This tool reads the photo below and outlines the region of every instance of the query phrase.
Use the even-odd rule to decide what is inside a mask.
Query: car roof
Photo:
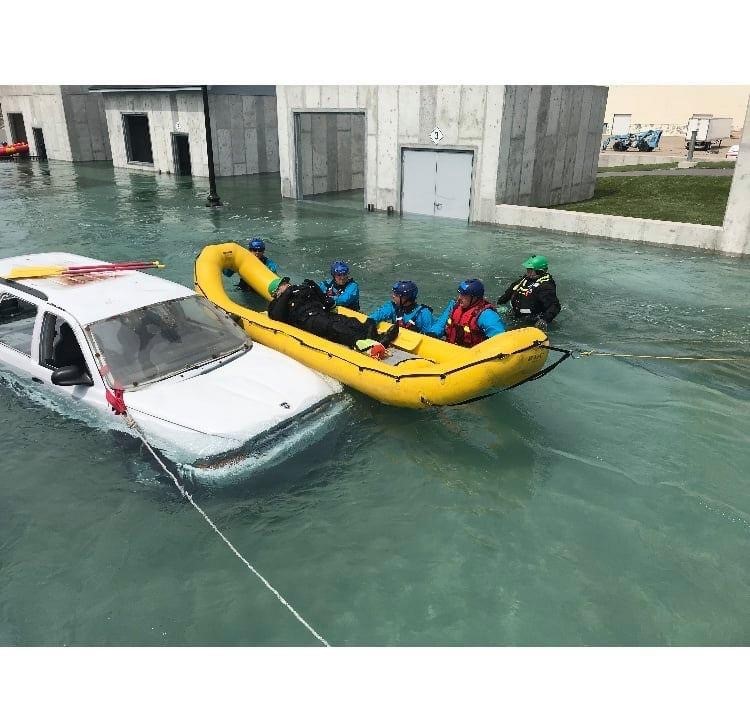
[[[58,276],[45,278],[14,280],[8,284],[29,288],[46,295],[48,302],[68,312],[83,325],[124,313],[138,308],[173,299],[194,295],[194,291],[174,282],[139,271],[123,271],[119,272],[99,272],[73,277]],[[108,263],[85,256],[59,252],[49,252],[0,259],[0,276],[6,276],[13,268],[25,266],[69,266]]]

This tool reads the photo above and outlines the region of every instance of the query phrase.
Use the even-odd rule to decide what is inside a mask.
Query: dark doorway
[[[153,164],[153,157],[148,118],[147,114],[123,114],[123,124],[127,156],[128,162],[142,163],[147,164]]]
[[[175,173],[178,175],[192,175],[189,141],[188,135],[183,133],[172,133],[172,143]]]
[[[27,137],[22,113],[8,113],[9,129],[10,129],[11,139],[13,143],[20,142],[27,142]]]
[[[34,142],[36,146],[36,155],[39,160],[47,160],[47,156],[46,147],[44,139],[43,132],[41,128],[32,128],[34,138]]]
[[[361,112],[334,112],[322,111],[294,113],[294,120],[297,190],[297,199],[307,199],[314,196],[325,201],[333,200],[338,203],[342,200],[364,207],[366,143],[365,114]]]

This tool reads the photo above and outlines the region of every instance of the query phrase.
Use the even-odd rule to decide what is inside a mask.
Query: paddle
[[[12,280],[38,278],[46,278],[58,276],[75,275],[100,272],[148,269],[153,268],[162,269],[166,266],[158,261],[133,261],[104,264],[71,266],[48,266],[14,267],[4,278]]]

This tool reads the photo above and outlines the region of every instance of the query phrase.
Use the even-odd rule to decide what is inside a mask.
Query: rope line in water
[[[593,351],[574,350],[573,353],[574,358],[596,356],[637,358],[684,361],[726,362],[737,362],[750,361],[750,357],[734,357],[722,358],[704,357],[682,356],[636,355],[638,354],[616,353]]]
[[[275,596],[312,635],[326,647],[330,647],[329,643],[308,624],[305,620],[287,601],[241,554],[217,527],[203,510],[186,490],[173,473],[165,464],[146,438],[141,428],[129,414],[125,414],[123,418],[128,426],[137,432],[142,442],[164,471],[170,476],[181,495],[195,508],[215,532],[231,550],[245,565]]]

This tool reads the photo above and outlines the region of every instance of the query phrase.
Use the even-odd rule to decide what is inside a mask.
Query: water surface
[[[389,408],[356,394],[327,439],[258,475],[234,477],[228,485],[195,488],[195,498],[239,549],[323,636],[335,645],[746,645],[750,643],[750,529],[748,364],[685,363],[613,358],[571,359],[544,379],[470,406],[419,412]],[[165,277],[191,286],[193,259],[205,244],[266,236],[270,254],[293,279],[322,276],[333,259],[344,258],[353,266],[365,310],[384,302],[394,279],[415,279],[422,300],[440,310],[461,279],[479,276],[494,299],[520,271],[519,265],[531,252],[548,255],[564,308],[552,333],[554,344],[618,352],[747,357],[750,265],[747,260],[546,233],[366,213],[356,198],[298,202],[280,199],[278,175],[218,179],[218,191],[227,206],[214,212],[205,208],[206,182],[113,169],[109,163],[12,162],[0,165],[0,257],[59,249],[107,260],[158,258],[166,263]],[[309,645],[316,641],[231,553],[133,442],[99,429],[83,416],[60,415],[32,387],[0,378],[0,645]]]

